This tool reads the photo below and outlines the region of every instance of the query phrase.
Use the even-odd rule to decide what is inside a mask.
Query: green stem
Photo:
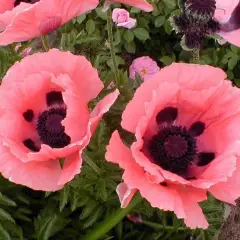
[[[196,49],[193,49],[192,54],[193,52],[193,63],[198,64],[200,63],[199,49],[198,48],[194,48]]]
[[[179,231],[185,231],[190,229],[186,227],[181,227],[177,228],[172,226],[164,226],[160,224],[147,221],[143,220],[140,222],[145,225],[158,230],[162,229],[169,230],[173,230],[175,229]]]
[[[116,62],[115,51],[113,41],[113,36],[112,27],[113,29],[112,20],[112,12],[110,7],[108,11],[107,23],[108,39],[110,47],[110,52],[113,65],[113,69],[115,78],[115,82],[118,89],[120,86],[119,78],[118,74],[118,70]]]
[[[82,156],[84,160],[84,162],[85,162],[99,175],[101,174],[101,170],[92,160],[86,153],[87,152],[83,152]]]
[[[82,238],[80,239],[83,240],[97,240],[101,238],[102,237],[120,222],[134,207],[142,201],[142,198],[140,194],[138,193],[136,193],[134,197],[130,203],[127,207],[122,209],[122,208],[119,209],[112,214],[94,229]]]
[[[41,37],[43,48],[44,46],[45,51],[49,51],[50,48],[49,45],[48,39],[46,35],[42,35]]]

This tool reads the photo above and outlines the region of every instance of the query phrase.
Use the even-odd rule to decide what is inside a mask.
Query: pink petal
[[[117,189],[116,190],[119,197],[120,203],[121,203],[121,207],[123,208],[127,207],[131,200],[135,194],[137,190],[136,189],[132,189],[134,190],[128,188],[127,184],[123,183],[120,183],[117,187]]]
[[[240,33],[240,29],[239,29],[229,32],[220,31],[218,34],[223,38],[229,42],[230,43],[239,47],[240,47],[240,37],[239,39]]]
[[[81,153],[82,155],[82,150],[78,151],[80,152],[76,152],[69,156],[65,159],[63,167],[62,172],[58,181],[58,185],[63,185],[69,182],[73,179],[75,175],[80,173],[80,171],[82,164],[82,160]]]
[[[0,0],[0,13],[4,13],[5,11],[10,10],[14,7],[14,4],[15,0],[6,0],[8,1],[4,0]]]
[[[221,22],[227,22],[230,18],[233,11],[235,9],[239,2],[239,0],[227,0],[229,1],[223,0],[216,0],[216,9],[214,17],[217,20]]]
[[[204,228],[208,226],[205,218],[198,203],[206,199],[206,191],[188,186],[184,186],[167,183],[166,187],[156,183],[149,182],[145,176],[144,171],[135,161],[132,156],[130,149],[123,144],[117,131],[115,131],[112,136],[109,144],[107,147],[106,160],[112,162],[119,164],[121,168],[125,169],[123,176],[124,183],[126,184],[128,189],[138,189],[143,197],[147,199],[153,207],[157,207],[161,209],[166,210],[174,211],[178,218],[184,218],[187,225],[193,228],[199,227]]]
[[[101,100],[98,103],[93,110],[90,115],[91,119],[90,120],[90,125],[92,134],[93,134],[96,128],[104,113],[106,113],[110,108],[116,100],[118,98],[119,94],[119,92],[117,88],[115,91],[111,93],[106,96]]]
[[[87,103],[94,98],[96,98],[99,93],[103,88],[103,84],[98,75],[97,70],[93,68],[91,64],[85,57],[81,56],[74,55],[69,52],[62,52],[57,49],[52,49],[48,52],[42,53],[37,53],[32,55],[25,58],[19,63],[15,63],[9,70],[3,80],[3,83],[13,81],[15,85],[15,82],[22,81],[29,75],[41,72],[48,72],[52,74],[57,78],[58,76],[63,74],[67,74],[71,80],[70,82],[67,78],[60,78],[54,83],[65,89],[69,88],[73,90],[77,94],[81,95],[87,105]]]
[[[145,81],[137,90],[132,101],[128,104],[122,116],[122,127],[131,132],[135,132],[135,130],[141,116],[143,116],[145,111],[143,107],[144,103],[150,101],[152,97],[152,91],[158,87],[161,83],[166,82],[177,84],[181,87],[182,91],[181,92],[182,96],[181,97],[182,101],[189,99],[190,96],[193,97],[195,93],[195,98],[191,99],[194,104],[198,104],[199,108],[205,109],[206,107],[205,101],[212,96],[215,91],[217,90],[217,86],[226,78],[226,74],[220,69],[209,66],[194,65],[192,64],[175,63],[171,65],[162,69],[159,73],[155,74],[153,78],[148,81]],[[199,91],[200,97],[196,97],[195,91]],[[199,101],[200,98],[203,101]]]
[[[5,11],[0,14],[0,31],[4,31],[9,24],[11,24],[11,22],[16,15],[18,13],[22,11],[31,7],[31,4],[26,3],[22,2],[21,4],[16,7],[13,8],[13,3],[11,2],[12,0],[7,1],[3,0],[11,5],[6,6],[2,6],[1,2],[0,5],[0,6],[6,9]]]
[[[73,18],[97,7],[100,1],[94,0],[90,0],[86,1],[76,0],[67,1],[63,0],[42,0],[34,4],[29,8],[24,11],[18,12],[12,20],[11,24],[7,26],[6,30],[0,35],[0,45],[7,45],[13,42],[25,41],[30,39],[41,35],[53,30],[57,27],[67,22]]]
[[[1,144],[0,147],[0,171],[4,177],[17,184],[24,185],[31,188],[35,190],[50,191],[56,191],[62,188],[63,186],[57,184],[59,177],[60,177],[61,169],[58,161],[34,162],[24,163],[22,162],[10,153],[9,149]]]
[[[235,200],[240,197],[240,190],[239,186],[240,178],[240,163],[239,159],[240,155],[239,146],[240,148],[240,142],[236,142],[235,145],[232,150],[235,150],[235,155],[237,158],[236,165],[236,169],[233,173],[228,175],[228,179],[222,182],[220,181],[216,184],[212,186],[209,190],[217,199],[227,202],[231,204],[235,204]],[[223,164],[221,171],[227,170],[228,168],[227,163],[228,165],[228,158],[226,158],[224,163]]]

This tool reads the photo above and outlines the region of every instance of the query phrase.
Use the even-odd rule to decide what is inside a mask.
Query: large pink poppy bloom
[[[238,0],[231,0],[225,1],[227,0],[216,0],[216,8],[215,15],[214,17],[219,21],[220,25],[220,30],[218,34],[226,40],[231,43],[239,47],[240,47],[240,22],[239,18],[240,10],[240,1]]]
[[[129,5],[140,9],[147,12],[151,12],[153,9],[152,5],[150,4],[145,0],[106,0],[105,3],[105,7],[103,8],[107,9],[108,6],[112,3],[119,3]]]
[[[118,164],[124,169],[123,182],[117,188],[122,207],[126,207],[134,194],[138,189],[142,196],[149,201],[152,206],[165,210],[174,211],[178,218],[183,218],[187,226],[194,228],[208,228],[208,223],[198,203],[207,199],[207,192],[211,193],[218,199],[233,204],[240,195],[240,162],[239,158],[240,152],[240,109],[239,105],[240,97],[240,90],[231,86],[231,82],[225,80],[226,74],[220,69],[209,66],[205,66],[186,64],[174,64],[164,68],[151,79],[145,81],[137,90],[133,99],[127,106],[122,116],[122,127],[135,134],[136,140],[129,149],[123,142],[118,132],[114,132],[107,147],[106,160]]]
[[[73,18],[97,7],[99,0],[0,0],[0,31],[4,31],[0,35],[0,45],[7,45],[14,42],[19,42],[28,40],[33,38],[39,36],[46,34],[56,29]]]
[[[73,179],[74,176],[79,173],[82,163],[82,152],[88,143],[103,114],[107,112],[118,96],[117,90],[99,101],[95,108],[90,113],[88,109],[88,102],[95,98],[103,88],[103,83],[99,78],[97,72],[87,60],[82,56],[76,56],[68,52],[62,52],[54,48],[48,52],[31,55],[26,57],[19,63],[14,64],[7,73],[3,80],[0,90],[0,171],[4,177],[15,183],[27,186],[35,190],[54,191],[62,188],[65,183]],[[62,159],[65,159],[62,164]]]

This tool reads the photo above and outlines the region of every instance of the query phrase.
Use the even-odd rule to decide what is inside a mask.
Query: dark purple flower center
[[[205,124],[199,121],[192,124],[189,129],[183,126],[178,125],[174,125],[174,121],[177,119],[178,113],[178,109],[173,107],[167,107],[160,111],[156,116],[156,120],[159,126],[158,132],[154,135],[150,141],[148,141],[148,151],[151,157],[152,161],[156,164],[160,166],[164,169],[180,175],[185,176],[187,172],[189,166],[197,159],[197,166],[204,166],[208,164],[215,158],[215,154],[211,152],[202,152],[198,153],[197,144],[197,137],[203,133],[205,129]]]
[[[43,143],[48,145],[54,148],[61,148],[66,146],[71,143],[70,142],[71,140],[69,136],[64,132],[65,130],[64,126],[60,123],[66,116],[66,109],[62,107],[58,107],[60,108],[52,108],[49,110],[43,112],[39,117],[37,123],[37,130],[40,137],[40,139]]]
[[[23,113],[23,117],[27,123],[32,123],[34,119],[36,119],[36,129],[40,138],[40,142],[48,145],[54,148],[61,148],[66,146],[71,143],[71,139],[65,132],[65,127],[61,124],[62,120],[66,118],[66,109],[61,92],[52,91],[46,94],[46,102],[49,108],[48,110],[44,111],[39,115],[37,119],[35,118],[34,113],[32,109],[28,109]],[[23,144],[32,151],[36,152],[40,150],[40,147],[36,145],[36,143],[31,139],[29,138],[25,140],[24,139]]]
[[[15,0],[14,5],[15,8],[17,6],[22,2],[33,4],[41,0]]]

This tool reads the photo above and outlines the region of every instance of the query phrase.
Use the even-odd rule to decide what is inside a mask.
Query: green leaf
[[[70,190],[70,188],[67,184],[60,193],[60,204],[59,206],[60,212],[63,210],[68,201],[69,194]]]
[[[133,32],[136,37],[140,40],[144,41],[150,38],[149,33],[146,29],[142,28],[137,28],[133,29]]]
[[[132,31],[128,30],[124,32],[124,38],[129,44],[132,40],[133,42],[134,37],[134,33],[133,35]]]
[[[175,61],[169,56],[165,56],[159,59],[165,64],[163,65],[169,65]]]
[[[3,240],[11,240],[11,238],[7,231],[1,226],[3,225],[0,225],[0,239]]]
[[[158,16],[155,20],[155,27],[162,27],[160,26],[164,25],[165,21],[165,16]]]
[[[14,223],[15,222],[11,215],[4,210],[5,209],[0,208],[0,219],[3,220],[9,221]]]
[[[51,208],[45,208],[40,214],[35,221],[34,226],[35,224],[35,230],[37,235],[37,239],[40,240],[47,240],[65,227],[69,222],[69,220],[55,213],[54,212]]]
[[[0,204],[10,206],[14,206],[12,207],[16,206],[18,205],[14,202],[14,201],[10,199],[6,196],[1,193],[0,194]]]
[[[83,14],[79,16],[76,18],[77,23],[80,24],[86,19],[86,14]]]
[[[87,21],[86,24],[86,29],[88,33],[88,34],[92,34],[95,30],[95,24],[93,20],[91,19]]]

